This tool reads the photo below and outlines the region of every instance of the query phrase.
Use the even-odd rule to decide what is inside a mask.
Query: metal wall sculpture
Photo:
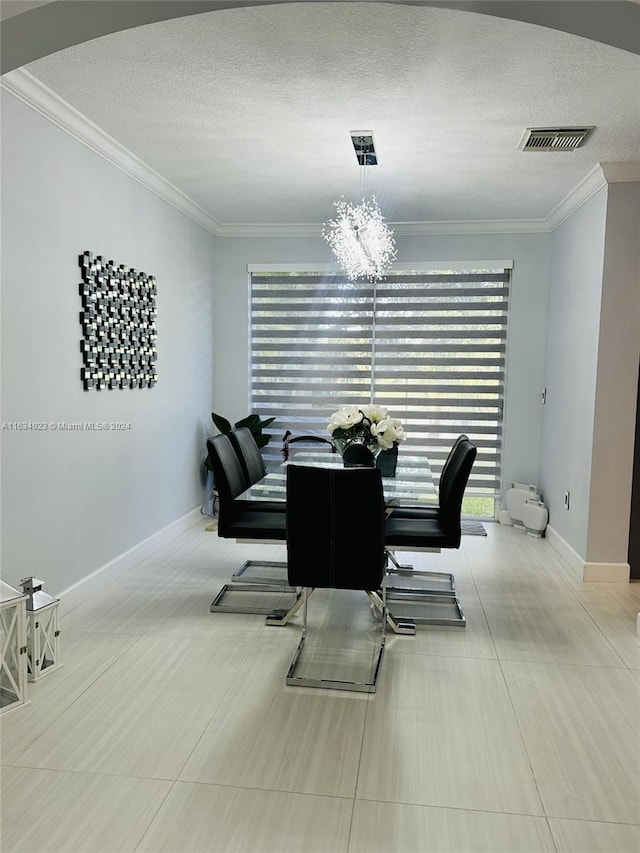
[[[156,316],[157,285],[154,277],[124,265],[116,265],[113,260],[105,261],[102,256],[86,251],[78,257],[83,276],[79,287],[83,309],[79,314],[84,337],[81,342],[83,365],[81,375],[85,390],[152,387],[157,383]]]

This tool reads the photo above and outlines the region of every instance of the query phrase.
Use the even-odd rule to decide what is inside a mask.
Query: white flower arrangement
[[[394,445],[404,440],[405,433],[400,420],[390,417],[387,408],[372,404],[363,406],[349,405],[342,408],[332,414],[327,429],[342,454],[346,448],[353,444],[363,444],[374,452],[391,449]]]

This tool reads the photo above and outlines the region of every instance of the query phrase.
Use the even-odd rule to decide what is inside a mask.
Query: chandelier
[[[390,268],[396,256],[396,250],[393,232],[386,223],[374,195],[369,198],[363,197],[359,204],[348,203],[343,197],[334,203],[336,217],[324,223],[322,234],[329,245],[341,267],[345,270],[349,280],[354,281],[364,279],[372,282],[380,280]],[[366,166],[378,164],[373,144],[373,138],[370,132],[352,132],[351,136],[361,170],[361,185],[366,183]]]
[[[342,199],[334,203],[336,210],[336,217],[323,224],[323,236],[332,250],[338,262],[345,270],[350,280],[366,279],[370,281],[378,281],[387,273],[396,257],[396,251],[393,232],[385,222],[375,196],[369,199],[365,198],[358,204],[349,203]]]

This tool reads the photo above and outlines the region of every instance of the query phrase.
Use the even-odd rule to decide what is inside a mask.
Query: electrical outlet
[[[570,492],[571,491],[567,490],[564,493],[564,498],[563,498],[565,510],[569,510],[570,506]]]
[[[543,406],[546,402],[546,395],[547,391],[545,386],[541,392],[541,402]]]

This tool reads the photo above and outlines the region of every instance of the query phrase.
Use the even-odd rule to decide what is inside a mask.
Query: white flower
[[[387,408],[372,404],[370,405],[366,405],[362,407],[362,411],[367,418],[372,421],[373,424],[377,423],[387,418],[388,414]]]
[[[405,437],[405,433],[400,421],[394,418],[387,417],[378,423],[372,424],[371,431],[376,437],[378,443],[383,450],[387,450],[391,448],[395,442],[401,442]]]
[[[363,419],[363,414],[361,409],[354,405],[348,405],[332,414],[327,428],[331,435],[336,428],[348,429],[360,423]]]

